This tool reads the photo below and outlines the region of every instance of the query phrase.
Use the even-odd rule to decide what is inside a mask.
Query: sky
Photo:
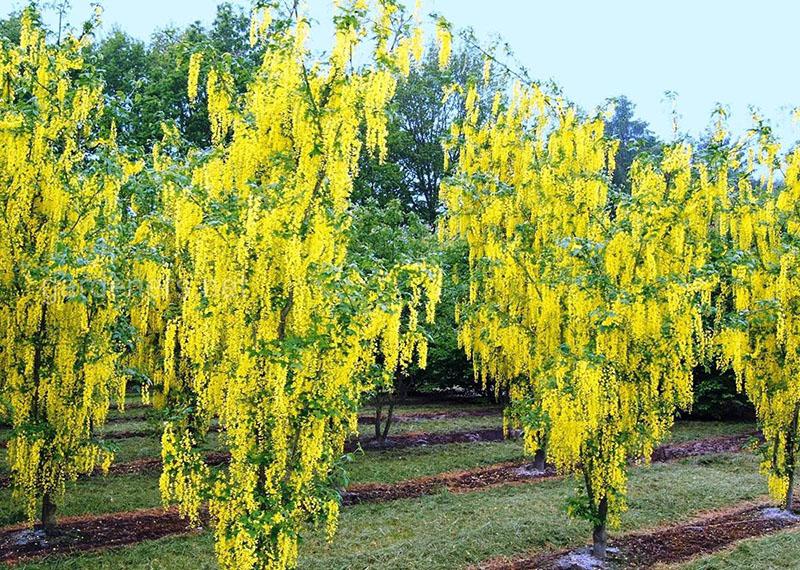
[[[783,140],[792,141],[800,139],[800,126],[791,121],[791,110],[800,105],[800,75],[797,71],[797,25],[800,20],[800,2],[792,0],[566,0],[422,0],[423,11],[441,13],[458,28],[472,27],[479,37],[488,41],[500,34],[534,78],[556,81],[568,97],[590,111],[608,98],[624,94],[637,105],[637,115],[648,122],[660,137],[672,137],[672,104],[664,97],[667,90],[677,94],[675,101],[681,130],[697,135],[710,123],[710,113],[718,102],[728,107],[733,132],[741,132],[750,125],[751,104],[770,120]],[[196,20],[209,24],[213,19],[217,0],[103,0],[105,31],[117,26],[137,38],[147,39],[154,30],[171,25],[184,26]],[[330,19],[332,0],[305,0],[313,17],[323,22]],[[81,22],[90,14],[89,0],[71,0],[70,22]],[[0,15],[24,4],[23,0],[0,0]],[[330,36],[331,26],[320,25],[317,32]],[[238,0],[233,3],[249,6],[249,0]]]

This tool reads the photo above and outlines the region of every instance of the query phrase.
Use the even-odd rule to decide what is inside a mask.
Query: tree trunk
[[[600,501],[597,508],[597,518],[594,525],[593,532],[593,544],[592,553],[594,557],[600,560],[605,560],[607,552],[607,525],[608,503],[607,497],[603,497]]]
[[[535,470],[540,471],[544,471],[546,467],[546,453],[545,448],[541,447],[535,452],[533,465]]]
[[[375,403],[376,407],[374,423],[375,439],[381,442],[381,432],[382,410],[382,404],[380,395],[376,395]]]
[[[796,467],[796,455],[795,450],[798,428],[798,413],[800,413],[800,403],[795,408],[793,417],[786,440],[786,466],[789,477],[788,487],[784,503],[785,511],[792,512],[793,508],[794,483]]]
[[[51,497],[50,493],[45,492],[42,499],[41,522],[41,526],[47,533],[51,533],[56,527],[56,506]]]
[[[393,417],[393,413],[395,405],[395,397],[390,397],[387,413],[386,420],[381,438],[381,442],[383,442],[387,439]]]

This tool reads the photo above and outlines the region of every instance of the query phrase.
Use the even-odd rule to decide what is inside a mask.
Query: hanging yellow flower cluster
[[[527,448],[534,452],[546,439],[549,459],[561,470],[582,472],[588,497],[582,512],[604,532],[606,516],[614,523],[624,504],[628,461],[649,455],[671,425],[676,408],[691,406],[691,375],[705,344],[699,301],[708,301],[715,279],[703,277],[710,253],[707,239],[716,201],[724,197],[725,186],[710,183],[704,171],[692,165],[691,147],[680,144],[666,148],[661,163],[639,162],[633,166],[631,196],[610,196],[609,178],[616,144],[604,138],[602,118],[582,119],[573,107],[532,87],[516,86],[507,104],[497,95],[490,116],[482,117],[475,88],[468,89],[465,122],[453,129],[452,139],[460,151],[456,175],[442,186],[441,194],[448,211],[441,225],[442,238],[459,237],[468,241],[470,255],[470,300],[459,308],[460,340],[480,376],[491,377],[509,387],[516,421],[522,421]]]
[[[213,152],[191,157],[190,183],[179,176],[164,177],[160,217],[146,221],[136,239],[160,251],[167,261],[141,259],[135,270],[151,293],[148,302],[134,312],[134,322],[144,337],[139,360],[148,361],[161,397],[178,390],[184,407],[182,418],[168,422],[162,441],[164,465],[161,487],[165,501],[179,501],[183,512],[193,518],[206,501],[216,529],[216,550],[222,568],[286,569],[297,565],[299,534],[309,522],[323,523],[331,534],[335,531],[340,502],[333,478],[347,436],[356,431],[356,409],[374,368],[380,366],[389,374],[411,362],[415,353],[423,366],[427,344],[417,325],[420,317],[431,321],[442,283],[439,269],[423,263],[403,265],[367,280],[346,261],[350,195],[361,149],[384,156],[388,103],[394,93],[396,70],[408,69],[415,36],[394,26],[403,19],[396,1],[369,3],[359,0],[339,8],[347,16],[337,20],[336,43],[327,62],[312,62],[306,43],[310,25],[303,16],[282,17],[259,8],[253,38],[268,37],[261,69],[240,100],[216,86],[225,71],[212,71],[208,77],[209,114],[215,129]],[[211,422],[219,422],[222,444],[232,453],[229,467],[218,471],[207,468],[196,446]],[[351,68],[358,47],[372,31],[375,63],[358,70]],[[175,166],[156,148],[155,164],[165,173]],[[170,228],[170,238],[163,239],[163,227]]]
[[[7,448],[15,493],[26,503],[29,518],[34,519],[37,502],[43,501],[43,523],[52,524],[55,498],[63,492],[65,483],[100,466],[106,470],[113,455],[91,438],[94,429],[104,424],[112,398],[124,402],[125,381],[116,371],[116,353],[111,334],[118,315],[114,275],[114,236],[119,219],[117,202],[120,185],[140,167],[117,153],[114,130],[104,136],[97,132],[103,109],[102,83],[91,79],[82,56],[87,46],[87,38],[68,37],[58,46],[48,45],[35,11],[31,7],[22,13],[19,46],[0,41],[0,162],[0,400],[0,416],[13,425],[12,435]]]
[[[753,129],[761,135],[744,143],[746,155],[742,161],[737,158],[737,148],[732,149],[726,157],[730,170],[746,172],[730,183],[732,202],[718,228],[729,253],[722,267],[724,285],[720,296],[717,340],[722,364],[729,366],[735,371],[739,384],[755,407],[760,427],[766,440],[766,450],[762,471],[768,476],[770,494],[791,510],[798,441],[798,414],[800,410],[800,348],[800,212],[800,149],[796,148],[782,155],[780,147],[763,129]]]

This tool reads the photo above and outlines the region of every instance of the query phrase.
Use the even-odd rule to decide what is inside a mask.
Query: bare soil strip
[[[551,479],[559,477],[555,470],[549,466],[543,471],[533,469],[528,461],[520,460],[469,470],[444,473],[432,476],[417,478],[390,484],[363,484],[351,485],[342,494],[342,502],[346,506],[364,503],[377,503],[425,496],[444,490],[456,493],[460,493],[490,488],[495,486]]]
[[[608,561],[608,568],[629,570],[651,568],[658,564],[673,564],[687,561],[700,556],[722,550],[741,540],[761,536],[800,525],[800,517],[786,515],[781,511],[769,507],[767,502],[756,502],[706,513],[692,520],[641,532],[626,534],[611,541],[611,545],[617,550]],[[489,560],[474,568],[482,570],[553,570],[569,568],[568,556],[577,552],[565,550],[553,553],[536,554],[528,558]]]
[[[137,543],[141,541],[188,533],[194,530],[171,509],[146,509],[121,513],[64,518],[59,522],[62,535],[52,538],[43,537],[20,525],[0,529],[0,561],[12,563],[22,559],[100,549]],[[452,492],[470,492],[503,485],[543,481],[559,477],[551,467],[537,472],[526,461],[508,462],[470,470],[451,472],[389,484],[367,484],[350,486],[343,494],[343,504],[348,505],[373,502],[384,502],[427,495],[446,489]],[[657,461],[666,461],[706,454],[738,451],[749,441],[750,435],[718,437],[665,446],[656,450]],[[525,560],[489,562],[499,566],[485,566],[493,570],[500,568],[549,568],[537,565],[561,558],[562,552]],[[640,549],[635,540],[640,540],[645,552],[655,552],[659,540],[669,545],[667,533],[650,543],[640,537],[650,534],[624,536],[614,544],[637,554]],[[160,460],[147,458],[138,461],[112,466],[112,473],[137,473],[160,469]],[[226,453],[212,453],[207,458],[209,464],[218,465],[228,461]],[[675,531],[673,541],[678,545],[681,531]],[[707,529],[699,534],[701,540]]]
[[[471,430],[438,433],[422,432],[405,433],[395,435],[382,442],[373,438],[364,438],[348,441],[345,445],[345,452],[355,451],[359,446],[364,449],[375,450],[398,449],[431,445],[439,445],[457,443],[492,442],[505,440],[502,428],[487,428],[489,429]],[[516,437],[519,433],[513,432],[511,437]]]
[[[0,561],[12,566],[16,563],[26,559],[39,558],[55,554],[63,555],[129,545],[175,535],[183,535],[198,531],[179,515],[176,509],[154,508],[120,513],[74,517],[66,517],[59,520],[58,535],[46,535],[42,530],[28,529],[20,525],[0,529]]]
[[[483,408],[471,410],[417,412],[411,413],[394,413],[392,420],[393,423],[402,423],[434,420],[432,421],[462,418],[472,418],[483,417],[502,416],[502,412],[501,408],[493,407],[495,408]],[[125,413],[111,417],[106,420],[106,424],[115,424],[136,421],[145,421],[149,417],[146,412],[133,413],[129,415],[127,413],[128,407]],[[373,424],[375,420],[374,415],[364,414],[358,416],[358,424]],[[385,420],[385,416],[381,419]]]

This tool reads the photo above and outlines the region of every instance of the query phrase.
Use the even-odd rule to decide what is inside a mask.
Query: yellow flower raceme
[[[800,254],[797,239],[800,234],[800,213],[797,208],[800,185],[800,153],[796,147],[781,156],[779,147],[772,141],[763,139],[748,142],[748,171],[759,172],[758,176],[740,176],[730,194],[736,198],[726,209],[726,223],[720,226],[719,234],[726,242],[734,262],[722,268],[725,286],[720,293],[720,314],[716,339],[720,363],[734,370],[739,384],[755,407],[760,427],[767,442],[762,471],[768,476],[770,494],[790,509],[798,445],[798,414],[800,410],[800,385],[797,380],[800,369]],[[776,191],[775,180],[779,166],[784,174],[782,184]],[[739,166],[732,152],[728,157],[728,167],[733,171]]]

